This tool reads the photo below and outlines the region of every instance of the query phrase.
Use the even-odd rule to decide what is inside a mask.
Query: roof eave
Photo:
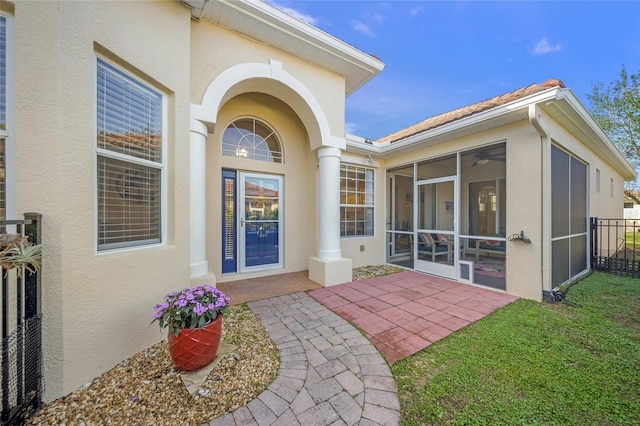
[[[434,142],[438,143],[476,133],[476,127],[481,124],[493,121],[511,115],[514,117],[513,122],[524,120],[528,109],[528,105],[533,103],[546,102],[554,98],[557,89],[554,88],[531,95],[492,109],[477,113],[410,136],[400,140],[392,142],[386,142],[378,143],[382,154],[387,157],[406,150],[411,149],[417,144],[430,144],[427,142]],[[499,126],[505,125],[502,122]]]
[[[240,25],[235,23],[223,22],[216,9],[206,0],[177,0],[191,8],[193,20],[206,20],[252,38],[256,38],[246,29],[255,27],[250,23],[265,24],[273,34],[269,39],[269,44],[281,50],[344,76],[345,80],[345,95],[348,96],[381,72],[385,64],[371,55],[365,53],[337,38],[300,19],[296,18],[265,2],[253,0],[214,0],[218,7],[241,12],[250,22],[244,22]],[[314,49],[291,51],[290,47],[286,42],[287,37],[277,37],[284,35],[311,45]]]
[[[632,181],[637,179],[637,175],[635,169],[621,153],[584,106],[570,89],[567,88],[558,90],[555,99],[559,102],[553,102],[563,114],[563,118],[554,117],[554,119],[565,120],[564,125],[573,124],[583,131],[584,137],[580,138],[585,145],[602,157],[608,160],[609,164],[613,166],[622,176],[626,180]],[[551,104],[543,104],[539,106],[553,118],[554,114]]]
[[[636,173],[632,165],[625,159],[605,133],[570,89],[555,87],[531,95],[492,109],[475,114],[416,134],[394,142],[375,142],[366,145],[360,142],[351,142],[347,138],[347,146],[354,151],[359,151],[363,153],[378,153],[381,158],[388,158],[397,154],[415,149],[416,145],[425,146],[437,144],[476,133],[479,126],[485,123],[495,122],[497,127],[504,125],[506,120],[499,120],[510,116],[513,122],[526,119],[529,105],[537,104],[553,118],[566,127],[572,124],[583,132],[579,139],[589,148],[603,158],[620,173],[625,180],[636,180]],[[554,105],[562,114],[555,113]],[[357,137],[350,137],[355,141]]]

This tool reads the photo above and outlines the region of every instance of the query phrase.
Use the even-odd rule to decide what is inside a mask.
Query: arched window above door
[[[227,156],[238,157],[274,163],[283,163],[283,157],[280,139],[276,133],[266,123],[254,118],[249,117],[239,119],[233,122],[225,129],[222,140],[222,155]]]

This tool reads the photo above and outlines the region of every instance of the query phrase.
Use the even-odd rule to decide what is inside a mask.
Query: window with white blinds
[[[159,243],[162,239],[161,185],[164,168],[162,123],[163,111],[163,98],[162,94],[103,60],[98,58],[97,69],[97,168],[98,250],[103,250],[147,244]]]

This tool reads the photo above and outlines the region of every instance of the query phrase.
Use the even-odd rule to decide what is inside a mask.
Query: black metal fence
[[[3,267],[0,271],[2,278],[2,350],[0,376],[0,395],[2,403],[2,410],[0,414],[0,425],[21,424],[41,406],[44,387],[42,372],[42,330],[40,273],[25,271],[22,277],[13,270],[8,270]],[[41,215],[36,213],[24,213],[25,220],[14,220],[0,221],[2,233],[13,233],[28,237],[31,244],[41,244]]]
[[[591,218],[591,242],[590,253],[592,269],[618,275],[633,277],[640,277],[640,220],[630,219],[613,219]]]

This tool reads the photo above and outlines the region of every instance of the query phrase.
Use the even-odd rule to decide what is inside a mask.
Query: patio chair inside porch
[[[452,248],[453,242],[446,239],[437,235],[426,233],[418,233],[418,255],[426,255],[431,257],[431,261],[435,262],[437,256],[443,255],[447,256],[446,260],[451,261]]]
[[[475,258],[479,259],[480,255],[483,254],[487,256],[500,256],[504,257],[506,253],[506,241],[486,239],[476,241],[475,250]],[[503,234],[490,234],[489,237],[496,237],[503,238],[506,236]]]

